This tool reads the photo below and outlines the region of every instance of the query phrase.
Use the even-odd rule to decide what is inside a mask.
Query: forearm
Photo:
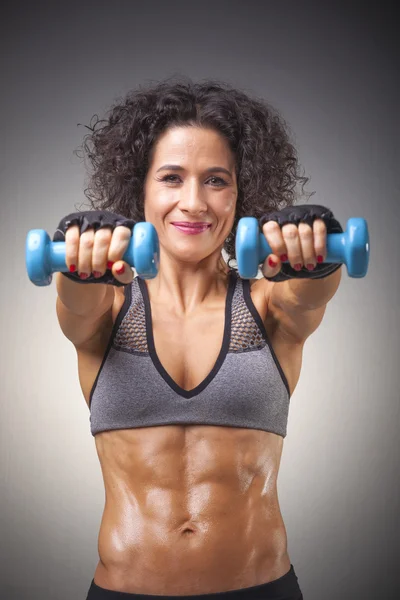
[[[331,298],[333,297],[337,290],[342,276],[342,268],[340,268],[330,275],[321,279],[290,279],[283,283],[287,284],[290,290],[295,297],[299,305],[311,310],[326,305]]]
[[[106,302],[108,296],[111,304],[114,297],[114,293],[113,286],[101,283],[80,284],[69,279],[58,272],[56,275],[56,287],[59,298],[65,307],[75,314],[83,316],[91,313],[95,311],[97,307]]]

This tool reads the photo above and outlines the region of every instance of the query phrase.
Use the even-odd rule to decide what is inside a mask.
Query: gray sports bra
[[[137,277],[124,289],[125,300],[115,321],[104,357],[91,391],[89,400],[91,432],[93,436],[100,432],[110,430],[174,424],[198,424],[257,429],[275,433],[285,438],[287,425],[290,397],[288,382],[271,346],[262,320],[251,299],[249,280],[242,280],[234,270],[230,270],[225,309],[225,323],[222,345],[214,366],[205,379],[192,390],[185,390],[175,383],[161,364],[155,349],[152,326],[151,307],[145,281]]]

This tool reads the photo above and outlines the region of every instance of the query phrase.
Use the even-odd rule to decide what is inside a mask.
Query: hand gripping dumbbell
[[[369,234],[366,220],[362,218],[350,218],[347,222],[347,229],[342,233],[335,233],[327,234],[326,248],[327,250],[326,263],[342,263],[346,265],[349,277],[363,278],[368,270],[369,254]],[[257,218],[252,217],[244,217],[239,220],[235,241],[236,256],[240,277],[247,279],[256,277],[259,265],[264,262],[267,256],[273,252],[259,226]]]
[[[40,229],[33,229],[28,232],[26,240],[26,265],[29,278],[35,285],[44,286],[51,284],[53,272],[67,272],[68,268],[65,261],[65,242],[52,242],[47,232]],[[159,266],[159,243],[157,233],[153,225],[148,222],[140,222],[135,224],[128,247],[122,258],[126,263],[135,268],[139,276],[144,279],[154,278],[157,274]]]

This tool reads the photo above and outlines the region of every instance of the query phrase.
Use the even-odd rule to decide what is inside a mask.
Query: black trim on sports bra
[[[125,298],[123,304],[120,309],[117,316],[112,329],[107,347],[104,354],[103,359],[92,387],[89,397],[89,410],[91,406],[92,397],[96,387],[101,372],[110,350],[116,333],[126,313],[129,308],[131,303],[132,291],[132,282],[124,287],[124,292]]]
[[[262,334],[269,347],[272,356],[278,369],[284,384],[287,390],[289,397],[291,396],[288,381],[278,360],[267,333],[265,326],[257,309],[255,306],[251,297],[250,284],[250,280],[246,279],[242,279],[243,289],[243,293],[246,304],[250,311]]]
[[[220,351],[213,368],[203,381],[194,388],[190,390],[186,390],[178,385],[175,382],[164,368],[159,359],[155,348],[152,324],[151,306],[148,291],[145,281],[138,277],[139,286],[142,293],[145,309],[146,330],[149,353],[153,363],[159,373],[168,385],[179,395],[188,399],[193,397],[205,389],[215,377],[220,369],[226,357],[230,345],[231,325],[231,314],[232,300],[236,283],[236,273],[230,269],[228,286],[225,304],[225,319],[222,345]]]

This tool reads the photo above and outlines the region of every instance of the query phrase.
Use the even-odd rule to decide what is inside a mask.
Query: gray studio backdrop
[[[1,276],[0,598],[10,600],[65,600],[85,598],[97,561],[97,537],[104,501],[101,472],[89,426],[89,413],[79,387],[75,349],[60,331],[55,313],[56,285],[40,289],[29,282],[25,268],[25,239],[28,229],[43,228],[52,234],[61,218],[84,203],[84,166],[73,153],[83,139],[84,127],[95,112],[102,116],[116,98],[137,85],[181,73],[194,79],[218,78],[264,98],[278,108],[290,126],[306,174],[312,178],[306,190],[316,192],[311,201],[329,206],[343,225],[353,215],[367,218],[371,239],[370,267],[365,279],[349,279],[345,270],[339,290],[329,306],[322,324],[306,343],[301,377],[292,399],[279,480],[280,503],[288,534],[289,553],[306,600],[399,598],[399,560],[399,324],[398,89],[394,20],[389,4],[376,7],[353,3],[261,2],[179,2],[15,3],[2,14],[1,67]]]

